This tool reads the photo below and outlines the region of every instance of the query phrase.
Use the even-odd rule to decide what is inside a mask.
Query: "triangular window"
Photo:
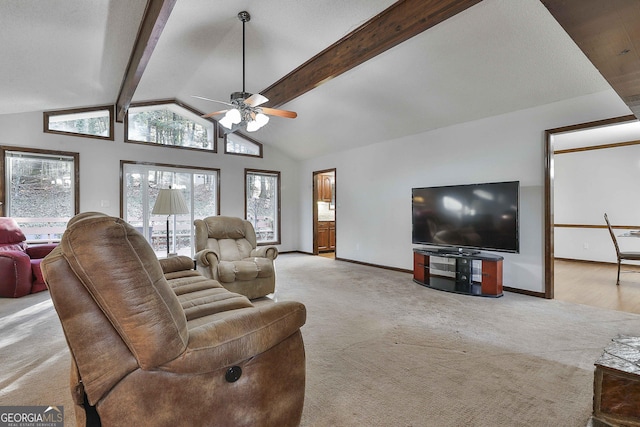
[[[114,106],[109,106],[73,109],[44,112],[44,132],[49,133],[54,133],[75,136],[88,137],[101,139],[114,140]]]
[[[263,157],[262,144],[244,135],[235,133],[225,135],[225,154],[232,154],[259,157]]]
[[[146,103],[132,104],[128,110],[125,121],[125,142],[156,144],[166,146],[203,150],[216,152],[216,123],[211,119],[202,118],[201,113],[184,104],[173,100]]]

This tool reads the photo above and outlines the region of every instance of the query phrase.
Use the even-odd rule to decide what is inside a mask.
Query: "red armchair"
[[[58,244],[44,244],[28,246],[25,236],[16,222],[13,218],[0,217],[0,297],[9,297],[14,298],[46,290],[47,288],[42,275],[40,267],[40,261],[54,249]]]

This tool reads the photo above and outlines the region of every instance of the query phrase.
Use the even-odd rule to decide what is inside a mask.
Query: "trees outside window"
[[[263,148],[262,144],[244,135],[235,132],[230,134],[225,135],[225,154],[231,154],[255,157],[263,157],[262,148]]]
[[[101,139],[114,140],[114,105],[106,106],[44,112],[44,132]]]
[[[4,171],[3,178],[4,197],[2,208],[3,215],[15,218],[29,241],[55,241],[60,239],[69,219],[79,212],[79,194],[78,187],[79,165],[79,153],[74,153],[27,149],[13,147],[2,147],[0,151],[3,159]]]
[[[138,229],[148,240],[159,257],[166,256],[167,251],[166,242],[166,215],[155,215],[151,214],[160,189],[171,188],[180,190],[189,208],[188,214],[170,216],[170,252],[190,256],[195,255],[193,220],[219,215],[219,169],[195,169],[187,167],[178,167],[166,165],[144,164],[122,161],[122,210],[121,215],[125,221]]]
[[[125,142],[146,143],[185,148],[204,150],[216,152],[215,135],[216,125],[213,120],[200,117],[202,113],[176,101],[159,101],[140,104],[134,104],[128,109],[125,122]]]
[[[253,224],[256,234],[258,244],[280,244],[280,172],[245,169],[245,218]]]

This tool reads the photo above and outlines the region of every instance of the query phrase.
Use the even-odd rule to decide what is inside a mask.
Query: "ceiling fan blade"
[[[261,107],[261,109],[264,114],[282,117],[289,118],[295,118],[297,117],[297,113],[292,111],[282,110],[271,108],[265,107]]]
[[[247,98],[244,102],[244,103],[252,107],[256,107],[265,103],[268,102],[268,98],[267,98],[260,94],[254,94]]]
[[[209,113],[201,116],[203,118],[209,118],[214,116],[217,115],[225,113],[230,110],[226,109],[228,110],[221,110]]]
[[[193,97],[212,102],[233,106],[231,103],[223,101],[215,100],[204,97],[193,95],[191,96]]]

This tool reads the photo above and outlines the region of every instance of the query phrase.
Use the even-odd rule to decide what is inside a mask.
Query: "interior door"
[[[337,248],[336,243],[336,169],[331,169],[321,170],[313,172],[312,198],[313,204],[312,210],[313,218],[313,254],[317,255],[321,253],[331,252],[335,253]]]

